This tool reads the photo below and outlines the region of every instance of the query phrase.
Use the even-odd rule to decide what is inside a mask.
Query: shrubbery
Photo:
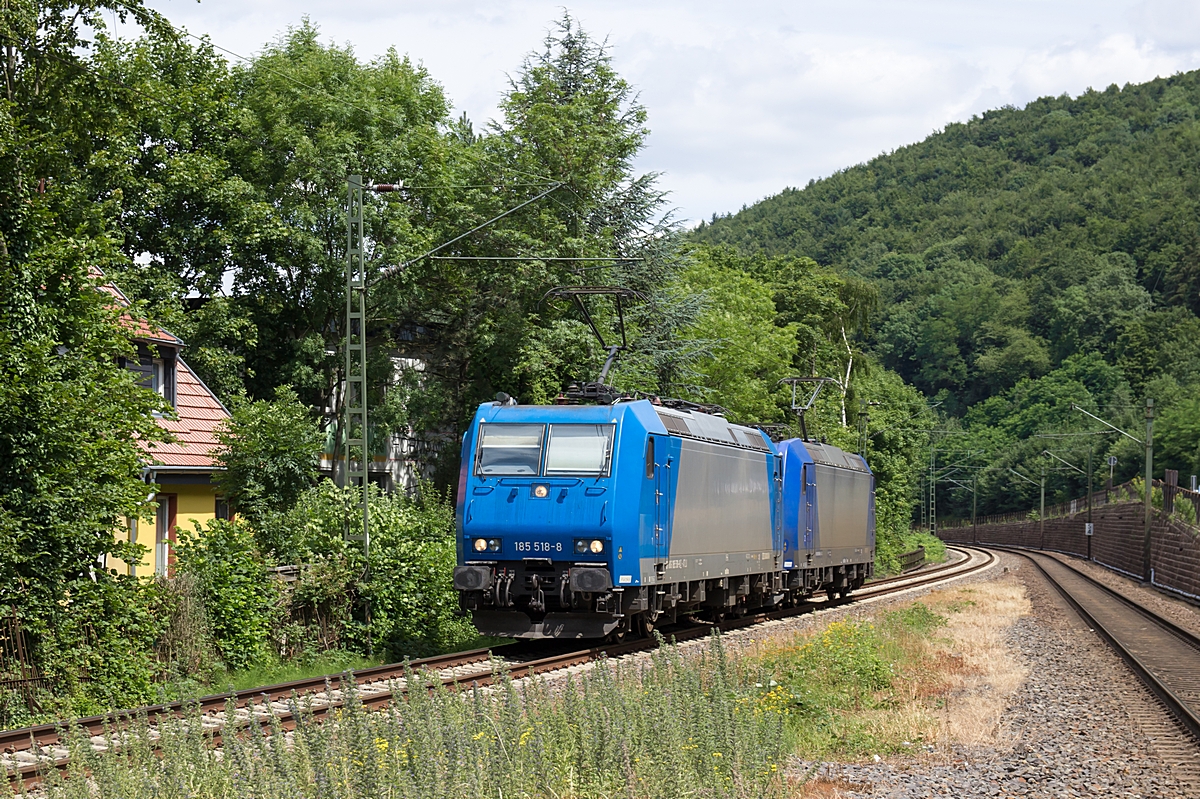
[[[453,509],[446,497],[428,488],[419,499],[371,492],[371,551],[368,563],[358,543],[343,540],[346,524],[358,518],[353,493],[325,481],[305,492],[291,510],[272,515],[266,537],[243,522],[218,521],[181,539],[177,565],[182,576],[195,578],[204,607],[203,612],[218,654],[228,669],[238,670],[276,660],[311,659],[330,650],[368,651],[368,634],[372,651],[388,660],[428,655],[471,643],[477,636],[468,621],[453,614],[458,602],[450,581],[455,558]],[[275,551],[274,558],[299,567],[295,582],[277,580],[267,568],[273,564],[255,545],[262,539],[291,542],[287,548]],[[370,603],[370,630],[365,612]]]
[[[182,574],[194,576],[200,586],[208,622],[220,656],[229,669],[241,669],[266,657],[268,643],[275,628],[279,611],[276,601],[277,592],[268,578],[265,561],[256,548],[253,533],[245,523],[215,520],[204,531],[197,526],[195,535],[181,535],[177,550],[177,568]]]

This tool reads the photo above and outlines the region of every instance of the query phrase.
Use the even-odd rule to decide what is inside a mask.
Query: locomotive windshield
[[[480,441],[478,452],[477,473],[481,475],[537,475],[539,471],[545,426],[538,424],[510,424],[486,423],[481,426]]]
[[[600,424],[570,424],[566,425],[551,425],[545,468],[546,475],[569,474],[601,476],[608,474],[614,429],[612,425]]]

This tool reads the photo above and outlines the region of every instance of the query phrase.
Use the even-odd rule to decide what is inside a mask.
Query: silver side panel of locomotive
[[[819,553],[814,560],[814,564],[861,562],[872,558],[874,546],[874,538],[869,511],[873,477],[866,469],[860,457],[829,445],[806,442],[805,446],[815,461],[817,489],[817,533],[815,545]]]
[[[669,557],[663,575],[657,576],[653,559],[642,560],[642,584],[706,579],[761,573],[777,569],[772,530],[770,455],[757,430],[731,424],[723,418],[699,413],[683,415],[661,409],[659,414],[672,430],[669,417],[683,418],[691,435],[733,445],[729,446],[680,436],[681,449],[674,494]]]
[[[705,555],[732,552],[760,552],[772,550],[771,483],[763,452],[740,450],[699,441],[683,440],[676,492],[670,557]]]

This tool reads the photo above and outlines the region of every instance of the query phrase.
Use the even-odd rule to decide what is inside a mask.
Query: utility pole
[[[1039,483],[1027,477],[1014,469],[1009,468],[1008,471],[1026,482],[1036,486],[1040,486],[1042,490],[1042,502],[1041,511],[1039,515],[1039,521],[1041,521],[1044,516],[1044,478],[1040,484]]]
[[[344,535],[347,540],[361,541],[365,556],[369,551],[368,463],[370,459],[367,408],[367,344],[366,317],[367,287],[363,251],[363,183],[361,175],[350,175],[348,179],[346,280],[344,434],[345,482],[347,488],[359,488],[359,501],[362,524],[361,534],[356,534],[348,522]]]
[[[1138,439],[1125,431],[1072,403],[1071,408],[1099,422],[1107,427],[1145,447],[1145,482],[1144,505],[1143,562],[1143,582],[1148,583],[1152,582],[1151,560],[1152,483],[1153,451],[1153,400],[1147,397],[1145,414],[1146,422],[1146,439]],[[1110,461],[1110,484],[1111,478],[1112,461]]]
[[[368,475],[370,459],[367,405],[367,284],[363,251],[363,184],[361,175],[349,175],[347,182],[347,236],[345,345],[344,432],[344,487],[357,490],[362,534],[356,533],[353,523],[348,519],[344,531],[345,540],[362,542],[365,570],[369,569],[370,538],[369,523],[369,482]],[[370,602],[364,598],[364,615],[366,624],[368,658],[373,656]]]
[[[931,535],[936,535],[936,448],[931,444],[930,476],[929,487],[929,531]]]
[[[1041,543],[1040,548],[1045,551],[1045,533],[1044,529],[1045,515],[1045,497],[1046,475],[1046,465],[1043,459],[1042,466],[1042,472],[1040,484],[1040,500],[1039,523]]]
[[[977,521],[977,474],[973,473],[972,476],[972,517],[973,543],[978,544]]]
[[[1087,533],[1086,537],[1087,541],[1087,558],[1090,562],[1092,558],[1092,542],[1094,529],[1092,515],[1093,495],[1093,454],[1094,446],[1093,442],[1089,440],[1089,445],[1087,461]]]
[[[361,175],[349,175],[347,179],[347,255],[345,275],[346,290],[344,418],[344,487],[356,489],[361,520],[361,533],[356,532],[349,518],[344,531],[344,540],[362,542],[365,569],[369,569],[370,545],[369,504],[369,466],[371,461],[368,413],[367,346],[367,291],[369,286],[363,249],[363,179]],[[373,657],[370,600],[364,600],[364,613],[367,632],[367,655]],[[398,191],[399,185],[379,184],[366,187],[369,191],[380,193]]]
[[[1147,397],[1145,414],[1146,422],[1145,453],[1145,489],[1144,512],[1143,563],[1144,582],[1152,583],[1153,579],[1151,560],[1152,489],[1153,459],[1153,400]]]

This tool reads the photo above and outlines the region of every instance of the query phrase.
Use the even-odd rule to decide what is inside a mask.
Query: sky
[[[553,2],[534,0],[493,0],[489,2],[384,0],[148,0],[148,4],[191,33],[209,35],[216,45],[247,57],[307,15],[329,41],[351,45],[364,60],[394,48],[423,64],[446,91],[458,114],[465,111],[479,129],[496,115],[496,104],[527,53],[536,51],[565,8],[596,39],[607,39],[617,71],[635,87],[648,111],[651,134],[637,164],[639,172],[658,172],[680,219],[691,225],[925,138],[946,125],[1003,105],[1021,106],[1038,97],[1145,81],[1200,67],[1200,1],[1057,0],[910,0],[906,2],[777,0]]]

